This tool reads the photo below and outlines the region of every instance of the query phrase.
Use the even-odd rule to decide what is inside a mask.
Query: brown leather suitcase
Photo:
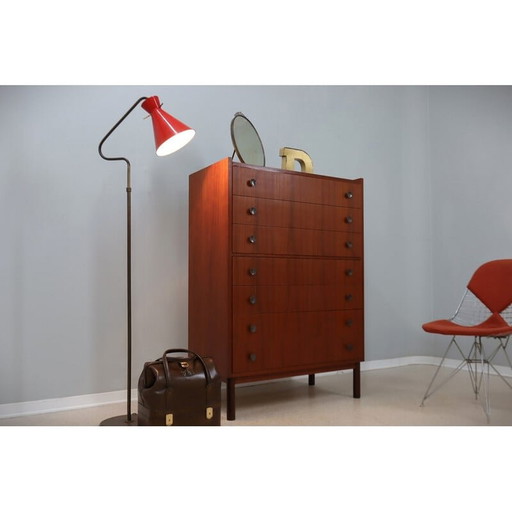
[[[211,357],[202,357],[196,353],[186,349],[170,349],[165,352],[162,357],[155,361],[146,363],[138,381],[138,425],[143,426],[219,426],[221,409],[221,381]],[[172,353],[186,353],[188,357],[168,357]]]

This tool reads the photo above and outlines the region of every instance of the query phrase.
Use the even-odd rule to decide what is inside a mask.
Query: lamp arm
[[[131,189],[131,184],[130,175],[131,165],[128,159],[124,157],[108,157],[103,154],[102,149],[103,144],[118,127],[135,108],[138,104],[147,99],[147,97],[140,97],[121,118],[110,130],[104,137],[101,141],[98,147],[98,151],[101,157],[106,160],[112,161],[116,161],[118,160],[126,162],[127,166],[127,189]]]

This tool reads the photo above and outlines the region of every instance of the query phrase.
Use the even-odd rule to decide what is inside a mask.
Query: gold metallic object
[[[281,168],[287,170],[295,170],[295,161],[298,161],[300,165],[300,171],[308,173],[314,173],[312,159],[305,151],[293,148],[284,147],[280,149],[279,154],[282,158]]]
[[[172,426],[173,424],[173,414],[171,413],[167,414],[166,415],[166,426]]]
[[[207,407],[206,412],[206,418],[208,419],[212,419],[213,417],[213,407]]]

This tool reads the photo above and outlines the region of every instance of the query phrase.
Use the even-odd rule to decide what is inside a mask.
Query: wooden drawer
[[[233,261],[233,285],[254,285],[258,286],[267,285],[327,285],[334,282],[341,283],[342,289],[346,286],[354,286],[354,283],[363,285],[363,266],[361,260],[349,260],[302,258],[243,256],[234,256]]]
[[[351,311],[263,314],[235,318],[233,337],[233,370],[235,374],[252,373],[279,369],[286,370],[298,366],[337,362],[359,361],[364,359],[363,332],[363,310],[351,310]]]
[[[362,180],[348,180],[292,171],[285,171],[256,168],[233,163],[232,170],[232,193],[236,195],[314,203],[318,204],[362,208],[363,198]]]
[[[339,283],[335,283],[327,285],[293,285],[271,286],[234,286],[233,291],[233,312],[235,316],[274,312],[290,312],[323,311],[355,309],[361,309],[363,305],[363,284],[354,282],[352,286],[341,287]]]
[[[345,207],[329,206],[311,203],[303,203],[288,201],[241,196],[233,196],[233,223],[240,224],[284,227],[308,229],[317,229],[334,231],[363,232],[363,218],[361,209]]]
[[[350,233],[329,231],[259,226],[255,226],[235,224],[233,228],[233,253],[287,255],[294,255],[331,257],[361,257],[363,252],[363,238],[362,233]]]

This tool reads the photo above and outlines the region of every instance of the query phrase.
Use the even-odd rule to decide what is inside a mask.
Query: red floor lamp
[[[131,379],[132,345],[131,274],[131,165],[128,159],[124,157],[109,157],[104,155],[102,151],[103,144],[132,111],[142,102],[142,108],[148,112],[152,119],[156,149],[156,155],[161,156],[166,156],[182,148],[194,137],[195,131],[170,115],[161,108],[161,104],[157,96],[139,98],[117,123],[110,130],[101,141],[98,148],[99,154],[103,159],[111,161],[121,160],[125,162],[127,167],[127,184],[126,188],[127,200],[127,411],[126,415],[109,418],[101,422],[100,425],[109,426],[132,426],[137,425],[137,415],[131,413]]]

